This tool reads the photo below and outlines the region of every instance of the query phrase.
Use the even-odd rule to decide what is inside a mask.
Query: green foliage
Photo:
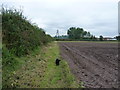
[[[40,28],[36,25],[35,24],[31,24],[30,21],[29,21],[22,15],[22,11],[14,9],[5,9],[3,6],[2,8],[2,17],[3,33],[2,31],[3,35],[3,43],[7,45],[6,46],[10,52],[11,52],[17,56],[21,56],[24,55],[29,54],[29,52],[33,50],[37,47],[41,45],[45,44],[51,41],[52,41],[52,37],[50,35],[46,35],[44,30]]]
[[[52,42],[54,43],[51,43],[45,52],[47,52],[41,56],[46,60],[47,60],[46,65],[47,63],[47,68],[45,70],[44,79],[42,79],[42,81],[40,83],[41,87],[39,88],[75,88],[82,87],[80,83],[80,86],[77,81],[75,79],[73,75],[70,71],[69,66],[66,61],[62,59],[59,55],[60,55],[59,50],[59,48],[56,42]],[[56,57],[60,58],[61,60],[60,65],[58,66],[55,65],[55,61]]]
[[[3,75],[2,80],[2,87],[7,88],[9,85],[9,81],[11,74],[16,68],[18,66],[18,62],[15,58],[15,56],[11,53],[10,52],[5,46],[3,46],[2,51],[2,77]]]
[[[70,39],[80,39],[83,35],[83,30],[84,29],[80,28],[71,27],[68,31],[67,33]]]
[[[3,58],[1,59],[3,59],[2,63],[3,67],[8,65],[8,66],[13,64],[16,63],[18,63],[14,60],[13,56],[6,47],[4,47],[2,48],[3,52],[2,51]]]
[[[82,39],[86,40],[89,39],[93,40],[96,39],[95,36],[91,35],[90,32],[84,31],[83,28],[79,28],[78,26],[78,28],[74,27],[70,27],[72,28],[69,28],[67,33],[69,38],[69,39],[80,40],[84,40]]]
[[[102,34],[99,38],[100,41],[103,41],[103,37]]]
[[[28,54],[29,54],[40,46],[44,45],[53,40],[51,36],[50,35],[46,35],[45,31],[37,26],[38,25],[33,24],[25,17],[23,15],[21,10],[12,9],[8,9],[4,7],[3,6],[1,12],[0,17],[2,14],[2,44],[3,42],[2,51],[2,64],[3,74],[2,72],[3,78],[3,87],[9,87],[9,80],[12,74],[12,72],[16,70],[16,68],[20,66],[20,62],[23,60],[18,59],[20,60],[16,59],[22,56],[24,56]]]
[[[116,36],[116,38],[119,42],[120,40],[120,36]]]

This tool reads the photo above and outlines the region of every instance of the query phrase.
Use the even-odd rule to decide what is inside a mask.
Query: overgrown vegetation
[[[33,24],[28,20],[27,19],[23,14],[21,10],[11,9],[5,8],[3,5],[2,7],[1,13],[2,17],[2,44],[3,42],[2,49],[2,56],[3,74],[3,87],[7,87],[6,86],[7,81],[6,80],[10,78],[10,73],[16,69],[19,64],[20,61],[19,61],[15,58],[18,57],[24,56],[29,54],[34,50],[43,45],[45,45],[49,42],[53,41],[53,38],[49,35],[47,35],[43,29],[38,27],[37,25]]]
[[[7,48],[11,52],[15,55],[17,56],[21,56],[24,55],[29,54],[30,51],[43,44],[45,44],[52,40],[51,36],[45,34],[45,31],[42,29],[33,24],[30,23],[30,21],[28,21],[26,17],[23,16],[21,11],[19,9],[19,11],[15,9],[5,9],[3,6],[2,9],[2,22],[3,28],[2,26],[3,32],[3,43]]]

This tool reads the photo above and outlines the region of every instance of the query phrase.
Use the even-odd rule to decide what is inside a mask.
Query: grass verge
[[[48,48],[47,53],[46,52],[44,56],[43,56],[47,61],[47,66],[44,78],[40,84],[42,88],[46,87],[47,88],[76,88],[81,87],[75,80],[74,76],[71,74],[69,67],[66,61],[65,60],[61,60],[60,64],[61,65],[57,66],[55,64],[55,60],[56,58],[60,58],[61,59],[61,57],[59,55],[59,48],[57,44],[57,42],[52,43],[50,46],[52,46]]]
[[[4,80],[3,84],[8,86],[7,87],[24,88],[81,88],[81,85],[75,81],[75,79],[74,77],[70,71],[69,67],[66,61],[61,59],[61,57],[59,55],[59,48],[57,44],[57,42],[53,42],[44,47],[36,49],[33,53],[24,57],[19,58],[15,58],[18,62],[19,60],[19,65],[15,66],[16,69],[10,73],[5,73],[2,75],[7,74],[11,74]],[[61,60],[60,65],[58,66],[55,65],[55,60],[56,58],[60,58]],[[7,70],[9,70],[9,68],[6,67]],[[4,75],[3,77],[5,77]]]

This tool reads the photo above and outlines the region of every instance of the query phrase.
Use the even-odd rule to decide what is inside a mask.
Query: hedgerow
[[[29,54],[33,51],[39,47],[48,43],[49,42],[53,41],[53,38],[49,35],[47,35],[43,29],[38,27],[37,25],[33,24],[24,16],[22,11],[20,10],[13,9],[9,9],[4,7],[3,6],[0,15],[1,16],[2,14],[2,67],[3,71],[2,84],[3,88],[10,87],[11,87],[10,82],[10,75],[12,75],[12,72],[15,71],[18,66],[19,64],[20,66],[20,61],[19,61],[15,58],[21,58],[19,57],[25,56]]]
[[[43,45],[51,41],[52,41],[52,37],[48,35],[45,34],[45,31],[34,24],[33,24],[28,20],[27,19],[24,15],[23,17],[22,11],[14,9],[7,9],[3,7],[2,8],[2,27],[3,43],[7,46],[5,47],[9,49],[8,50],[17,56],[21,56],[24,55],[29,54],[29,52],[33,50],[39,46]]]

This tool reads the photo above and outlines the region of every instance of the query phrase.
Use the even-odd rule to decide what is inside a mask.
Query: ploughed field
[[[87,88],[117,88],[118,86],[118,52],[118,44],[116,43],[103,43],[97,42],[99,43],[93,42],[59,42],[60,49],[61,51],[61,55],[63,59],[67,60],[68,63],[72,72],[76,77],[76,78],[79,82],[83,82],[83,85]]]

